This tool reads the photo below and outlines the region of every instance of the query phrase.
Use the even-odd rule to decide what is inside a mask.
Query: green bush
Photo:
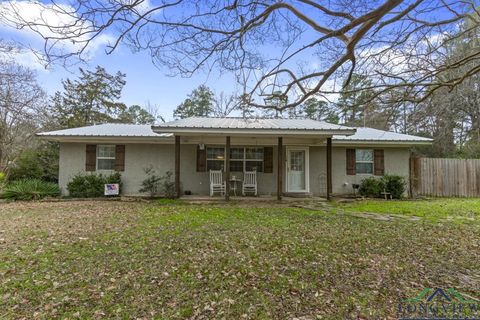
[[[96,174],[86,174],[88,175],[78,174],[73,177],[71,181],[67,184],[67,188],[69,192],[70,196],[75,197],[85,198],[96,197],[100,197],[104,196],[104,185],[109,184],[118,183],[120,186],[120,193],[122,188],[121,175],[119,172],[117,172],[110,175]]]
[[[406,190],[406,182],[404,177],[397,175],[392,175],[386,174],[381,178],[382,188],[387,192],[391,194],[393,198],[398,199],[402,198],[404,193]]]
[[[8,184],[3,190],[2,197],[6,199],[17,200],[37,200],[46,197],[53,197],[58,196],[60,192],[57,184],[55,183],[42,181],[37,179],[22,179],[24,180],[13,181]]]
[[[172,199],[176,197],[175,183],[172,180],[173,173],[171,171],[167,171],[163,177],[162,185],[164,194],[166,198]]]
[[[371,197],[379,197],[381,196],[381,192],[383,192],[383,184],[381,180],[374,177],[369,177],[362,180],[359,188],[359,192],[362,196]]]
[[[165,197],[166,198],[171,199],[175,198],[176,194],[175,189],[175,185],[172,179],[173,174],[171,171],[167,171],[164,176],[159,176],[153,168],[154,167],[149,167],[144,169],[145,174],[146,172],[147,178],[143,180],[141,185],[142,187],[138,192],[145,193],[149,193],[150,197],[153,197],[157,195],[162,191]]]
[[[38,179],[45,181],[56,182],[58,181],[58,144],[52,143],[45,143],[33,149],[29,149],[23,150],[19,157],[12,167],[9,173],[9,180]]]
[[[403,176],[386,174],[379,179],[374,177],[370,177],[363,179],[360,185],[359,192],[362,195],[368,197],[383,197],[382,192],[386,192],[391,194],[392,198],[398,199],[402,198],[404,193],[406,189],[406,182]]]
[[[151,167],[144,168],[144,171],[147,176],[147,178],[143,180],[141,184],[141,188],[139,190],[140,193],[148,193],[151,198],[152,196],[152,198],[157,195],[159,190],[161,181],[162,181],[162,177],[158,175],[154,169],[153,170],[153,166],[149,166]]]

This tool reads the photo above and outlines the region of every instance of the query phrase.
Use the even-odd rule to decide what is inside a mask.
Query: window
[[[355,161],[356,169],[356,173],[359,174],[373,174],[374,164],[374,154],[373,150],[365,149],[356,149],[355,153],[356,163]]]
[[[207,170],[220,170],[224,169],[224,148],[222,147],[210,147],[208,148],[207,149]]]
[[[115,168],[115,161],[116,149],[115,145],[98,145],[97,150],[97,170],[114,170]]]
[[[245,171],[252,171],[263,172],[264,148],[245,148]]]
[[[231,148],[230,151],[230,171],[233,172],[242,172],[244,171],[243,166],[244,168],[244,148]]]
[[[232,147],[230,150],[230,172],[237,172],[252,171],[263,172],[264,151],[264,147]],[[224,162],[225,160],[223,147],[209,147],[207,150],[207,170],[220,170],[224,169]]]

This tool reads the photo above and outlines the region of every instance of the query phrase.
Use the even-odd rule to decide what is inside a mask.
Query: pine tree
[[[212,115],[213,111],[214,103],[214,94],[211,89],[204,85],[201,85],[190,93],[186,99],[175,109],[173,114],[175,118],[200,117],[206,117]]]

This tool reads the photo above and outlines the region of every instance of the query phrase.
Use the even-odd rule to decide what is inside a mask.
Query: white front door
[[[287,176],[286,186],[287,192],[309,192],[309,174],[308,170],[309,164],[309,158],[308,147],[287,147],[287,162],[286,171],[287,169],[286,178]]]

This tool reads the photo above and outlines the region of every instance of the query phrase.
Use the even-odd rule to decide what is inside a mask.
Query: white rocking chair
[[[216,193],[220,193],[222,196],[225,195],[226,185],[224,180],[223,179],[223,172],[220,170],[210,170],[210,196],[213,196],[215,192]]]
[[[257,175],[256,171],[246,171],[245,173],[244,171],[244,176],[242,188],[242,193],[244,197],[247,193],[253,193],[256,197],[258,192],[257,189]]]

